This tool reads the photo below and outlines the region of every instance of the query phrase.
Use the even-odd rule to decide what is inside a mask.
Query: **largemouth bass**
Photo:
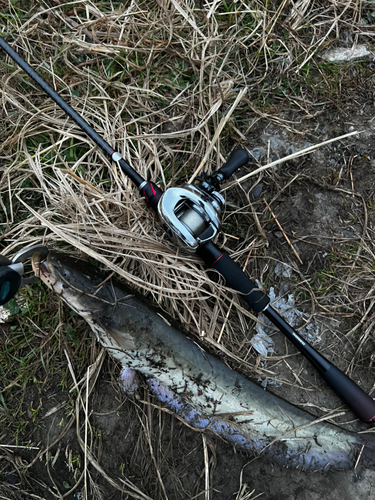
[[[375,435],[356,434],[324,421],[317,421],[309,414],[272,395],[199,347],[194,341],[166,321],[154,308],[125,285],[106,277],[90,264],[51,250],[45,263],[37,262],[41,280],[52,290],[59,295],[66,304],[86,320],[98,339],[108,352],[126,368],[134,369],[141,373],[151,390],[160,400],[192,426],[218,434],[228,441],[256,455],[261,453],[279,465],[309,470],[343,470],[351,468],[357,463],[375,470]]]

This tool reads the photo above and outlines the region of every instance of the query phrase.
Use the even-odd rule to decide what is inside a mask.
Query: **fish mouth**
[[[47,260],[46,260],[42,262],[41,261],[40,268],[41,273],[47,276],[50,276],[52,273]]]
[[[41,278],[44,282],[43,278],[49,278],[52,274],[50,262],[49,257],[50,259],[50,253],[48,253],[47,257],[43,260],[41,260],[41,255],[40,253],[36,253],[31,257],[31,261],[32,267],[36,276]]]
[[[31,259],[34,271],[37,270],[39,278],[48,288],[59,296],[72,309],[89,321],[95,311],[101,310],[106,307],[107,302],[100,299],[100,288],[98,293],[97,287],[103,280],[103,276],[100,276],[92,266],[86,262],[63,252],[51,250],[43,261],[36,253]]]
[[[54,268],[53,261],[54,252],[50,251],[47,256],[46,259],[42,260],[40,258],[40,254],[34,254],[31,259],[31,262],[35,275],[40,278],[41,281],[46,284],[48,288],[56,292],[61,294],[62,283],[58,276],[58,273],[56,273]]]

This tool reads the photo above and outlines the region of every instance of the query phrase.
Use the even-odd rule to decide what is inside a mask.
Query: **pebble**
[[[363,144],[359,144],[357,147],[357,152],[361,155],[363,156],[364,155],[368,153],[367,145]]]
[[[342,232],[344,237],[349,238],[355,238],[355,236],[349,231],[344,229]]]
[[[259,147],[252,149],[250,152],[251,157],[253,157],[255,161],[259,161],[264,154],[265,154],[265,150],[263,148]]]
[[[261,194],[262,190],[262,184],[258,184],[252,191],[252,194],[255,199],[259,198]]]

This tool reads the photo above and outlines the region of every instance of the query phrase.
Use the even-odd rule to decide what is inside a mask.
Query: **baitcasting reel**
[[[13,259],[11,260],[0,254],[0,306],[11,300],[17,292],[19,288],[36,280],[36,276],[25,277],[23,276],[25,271],[23,262],[30,258],[36,253],[41,253],[43,258],[47,257],[48,251],[47,247],[40,245],[36,245],[24,249],[15,255]]]
[[[192,251],[196,251],[200,246],[215,238],[220,228],[220,219],[225,200],[218,190],[222,181],[227,179],[240,167],[248,163],[252,157],[243,149],[238,149],[231,154],[226,164],[211,176],[204,174],[199,185],[195,186],[188,184],[183,187],[169,188],[161,197],[157,207],[160,218],[169,236],[174,238],[180,244]]]

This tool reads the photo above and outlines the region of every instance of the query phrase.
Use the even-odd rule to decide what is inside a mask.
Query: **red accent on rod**
[[[212,266],[218,262],[222,257],[224,254],[223,252],[211,265]]]
[[[146,192],[144,189],[142,192],[145,199],[148,204],[149,200],[146,194]]]

